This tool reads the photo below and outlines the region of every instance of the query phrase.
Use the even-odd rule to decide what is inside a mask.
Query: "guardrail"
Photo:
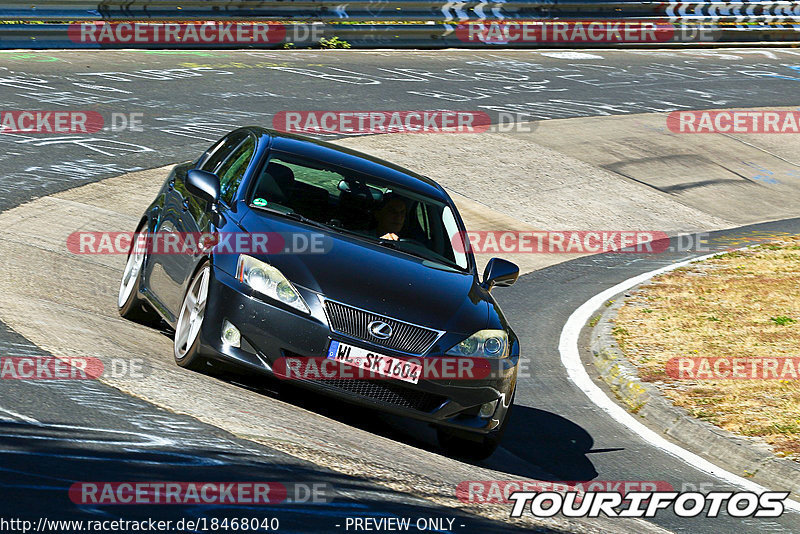
[[[387,0],[383,1],[371,0],[335,1],[327,0],[260,0],[252,1],[206,0],[167,1],[105,0],[97,3],[59,0],[20,1],[13,0],[0,3],[0,20],[58,20],[65,21],[110,20],[197,20],[216,19],[245,20],[264,19],[269,20],[338,21],[350,19],[380,21],[391,21],[532,18],[585,18],[618,19],[622,17],[658,17],[674,22],[681,20],[729,21],[745,23],[772,19],[800,23],[800,1],[709,1],[701,2],[576,0],[496,1]]]
[[[108,0],[94,3],[63,0],[13,0],[0,3],[0,27],[0,48],[262,48],[318,46],[321,40],[337,38],[355,48],[390,47],[397,48],[595,46],[654,46],[722,43],[800,43],[800,1],[673,2],[582,0],[435,1],[431,0],[257,0],[253,1],[207,0],[167,1]],[[217,21],[216,25],[234,24],[251,37],[206,39],[213,24],[206,21]],[[259,39],[250,34],[266,24],[272,33]],[[178,35],[206,32],[193,39],[163,37],[171,31]]]

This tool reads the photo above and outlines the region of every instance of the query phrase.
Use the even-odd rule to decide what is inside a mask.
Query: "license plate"
[[[333,340],[329,348],[327,358],[367,371],[372,374],[395,379],[414,384],[418,383],[422,370],[422,365],[408,361],[381,354]]]

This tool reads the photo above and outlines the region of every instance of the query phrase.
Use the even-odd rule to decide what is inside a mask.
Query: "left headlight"
[[[247,255],[240,255],[237,267],[237,279],[248,285],[254,290],[268,297],[283,303],[305,313],[311,313],[303,298],[289,280],[276,268],[264,262]]]
[[[488,358],[503,358],[508,356],[508,337],[507,332],[503,330],[488,329],[479,331],[459,343],[446,352],[447,355],[456,356],[474,356]]]

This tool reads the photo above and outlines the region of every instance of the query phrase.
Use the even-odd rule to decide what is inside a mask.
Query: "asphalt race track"
[[[39,52],[0,52],[0,95],[5,109],[69,110],[88,109],[100,112],[107,121],[106,130],[90,135],[0,134],[0,210],[5,211],[37,198],[127,173],[192,159],[231,128],[245,124],[271,125],[273,115],[282,110],[403,110],[450,109],[486,111],[495,122],[506,112],[530,121],[667,112],[682,109],[797,106],[800,102],[800,51],[754,49],[750,50],[535,52],[531,51],[351,52],[332,51],[248,52],[185,51]],[[453,532],[506,532],[518,527],[501,517],[491,519],[456,510],[424,494],[389,488],[358,473],[345,473],[338,465],[319,465],[202,422],[169,407],[160,407],[96,381],[41,382],[4,380],[0,382],[0,517],[40,518],[242,517],[243,508],[75,506],[66,495],[71,483],[82,480],[277,480],[328,484],[336,499],[326,504],[290,503],[271,510],[253,509],[247,512],[280,517],[282,532],[343,532],[347,517],[450,517]],[[568,315],[592,296],[628,278],[708,252],[677,250],[658,255],[606,254],[573,259],[525,274],[513,288],[494,292],[520,339],[532,375],[520,379],[513,416],[501,451],[475,468],[535,480],[659,481],[680,490],[710,484],[717,491],[732,487],[651,445],[597,408],[567,377],[558,349],[559,337]],[[288,391],[283,398],[298,415],[307,411],[335,420],[337,427],[360,432],[392,454],[410,459],[420,450],[419,476],[433,472],[454,490],[465,471],[446,473],[452,459],[444,458],[424,429],[404,430],[401,422],[388,417],[362,418],[323,399]],[[778,519],[680,518],[665,512],[644,523],[614,519],[538,522],[558,530],[705,532],[799,532],[800,514],[788,512]],[[800,219],[784,219],[710,233],[712,252],[749,236],[800,233]],[[269,399],[279,397],[273,386],[239,377],[197,375],[204,383],[229,382],[232,397],[255,393]],[[45,354],[37,345],[0,324],[0,356]],[[110,129],[112,114],[141,114],[141,129]],[[169,385],[187,397],[203,396],[204,389]],[[469,150],[492,157],[487,145],[477,144]],[[85,332],[114,341],[114,331]],[[2,273],[27,285],[24,272]],[[316,428],[308,427],[308,440],[313,441]]]

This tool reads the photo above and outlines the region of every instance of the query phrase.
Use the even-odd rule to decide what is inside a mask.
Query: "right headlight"
[[[310,313],[309,309],[302,297],[290,281],[276,268],[251,256],[240,255],[237,270],[237,279],[262,294],[275,300],[279,301],[305,313]]]
[[[446,352],[447,355],[454,356],[466,356],[490,358],[503,358],[508,356],[508,336],[505,330],[486,329],[477,332],[454,346]]]

